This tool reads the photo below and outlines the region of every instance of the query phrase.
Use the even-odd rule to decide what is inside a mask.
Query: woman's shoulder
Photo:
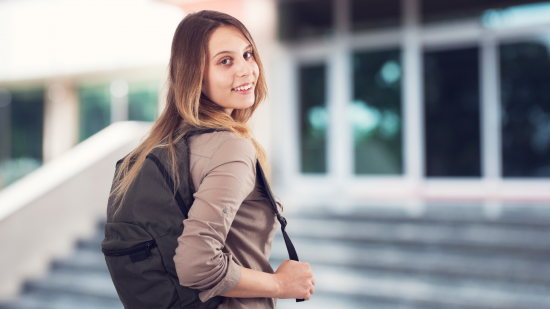
[[[189,145],[190,153],[196,155],[209,158],[212,158],[221,156],[226,158],[243,157],[256,158],[256,150],[251,140],[246,137],[242,137],[239,133],[224,131],[215,131],[217,132],[206,133],[189,137]]]

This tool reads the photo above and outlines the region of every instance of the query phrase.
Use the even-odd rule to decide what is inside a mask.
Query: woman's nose
[[[238,76],[242,77],[243,76],[247,76],[251,74],[252,74],[252,64],[244,59],[243,59],[238,62],[237,72],[236,72]]]

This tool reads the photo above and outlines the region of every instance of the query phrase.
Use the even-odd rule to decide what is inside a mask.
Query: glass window
[[[301,173],[326,173],[326,146],[328,117],[326,106],[326,66],[324,65],[304,66],[299,68],[300,109],[299,113],[300,120]]]
[[[388,51],[360,52],[353,54],[354,100],[350,106],[349,115],[354,131],[355,174],[401,174],[403,171],[401,90],[402,70],[400,59],[400,53],[397,49]]]
[[[424,53],[424,109],[425,159],[426,177],[446,177],[481,176],[480,123],[479,67],[478,48],[472,48],[446,51],[428,52]]]
[[[521,5],[548,1],[546,0],[473,0],[421,0],[421,11],[423,22],[428,23],[449,20],[454,20],[464,18],[478,18],[485,14],[487,10],[498,10]]]
[[[111,122],[111,97],[109,85],[98,85],[94,86],[84,86],[79,89],[79,139],[80,141],[84,140],[108,126]]]
[[[528,42],[510,44],[501,44],[500,49],[501,108],[502,152],[502,177],[550,177],[550,47],[548,43]]]
[[[154,121],[158,116],[158,97],[159,89],[157,81],[152,81],[150,82],[132,83],[129,85],[128,102],[129,111],[128,112],[129,120],[142,121]]]
[[[333,9],[333,0],[287,0],[278,2],[278,14],[279,38],[282,40],[289,40],[326,35],[331,34],[333,27],[333,19],[332,15]]]
[[[41,166],[42,162],[43,134],[44,108],[44,89],[40,88],[34,88],[32,89],[2,90],[0,101],[0,117],[4,120],[9,120],[5,123],[0,123],[0,129],[5,130],[0,136],[0,147],[5,148],[1,150],[0,165],[0,189],[12,183]]]
[[[11,105],[12,97],[10,91],[4,88],[0,88],[0,161],[9,159],[11,154]]]
[[[43,131],[44,109],[44,89],[38,88],[34,89],[12,91],[11,112],[11,158],[16,158],[27,157],[42,161],[42,145]]]
[[[383,27],[394,27],[400,25],[401,7],[401,0],[353,0],[351,3],[351,22],[353,30],[360,30]]]

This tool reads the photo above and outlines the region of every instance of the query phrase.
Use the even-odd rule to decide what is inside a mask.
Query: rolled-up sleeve
[[[255,164],[256,160],[256,151],[250,139],[244,138],[228,138],[212,156],[204,171],[204,176],[194,196],[195,200],[184,223],[184,231],[178,239],[178,245],[174,258],[180,285],[200,290],[199,297],[203,303],[212,297],[225,294],[233,289],[240,280],[241,272],[239,267],[232,258],[231,254],[222,252],[227,235],[237,212],[244,199],[251,193],[254,188],[256,176]]]

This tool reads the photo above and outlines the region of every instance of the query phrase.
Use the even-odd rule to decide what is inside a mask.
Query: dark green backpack
[[[194,129],[176,144],[180,184],[178,188],[174,188],[174,184],[167,152],[157,148],[149,154],[137,176],[131,185],[122,204],[111,197],[108,203],[107,222],[105,226],[105,237],[101,245],[110,274],[120,299],[126,308],[165,308],[214,309],[223,301],[223,296],[216,296],[203,303],[198,296],[201,291],[182,286],[179,283],[173,258],[178,245],[177,238],[182,234],[184,227],[183,223],[194,200],[189,183],[189,152],[187,140],[190,136],[217,131],[213,129]],[[296,252],[285,230],[286,220],[280,215],[261,166],[257,160],[256,167],[267,190],[271,206],[280,223],[290,259],[298,261]],[[111,210],[119,208],[115,217]],[[123,158],[116,163],[117,170]],[[114,181],[111,191],[115,185]]]

